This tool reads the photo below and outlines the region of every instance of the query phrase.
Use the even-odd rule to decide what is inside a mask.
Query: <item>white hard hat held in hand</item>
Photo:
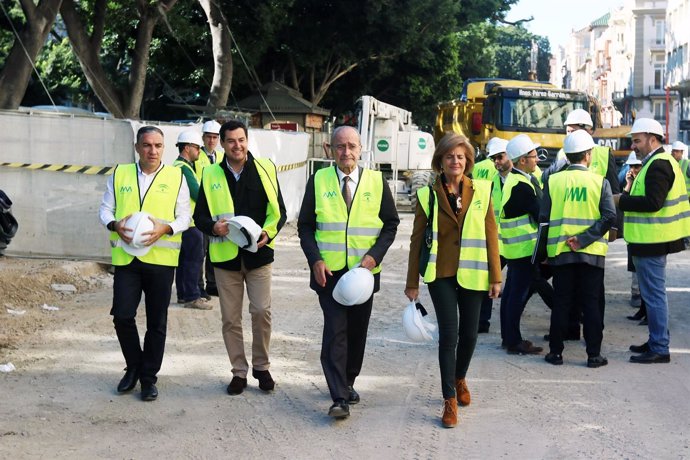
[[[247,216],[235,216],[227,222],[229,232],[227,237],[241,248],[251,252],[257,252],[258,248],[257,244],[261,236],[262,229],[254,220]]]
[[[436,331],[436,326],[422,318],[426,315],[426,311],[422,305],[412,300],[403,311],[403,319],[402,317],[403,328],[407,337],[414,342],[427,342],[433,340],[432,332]]]
[[[151,235],[144,235],[144,233],[149,232],[154,229],[154,223],[150,220],[151,215],[146,212],[137,212],[128,218],[124,226],[132,230],[131,236],[132,240],[129,244],[123,242],[123,250],[134,257],[146,255],[150,250],[152,246],[147,246],[143,243],[148,240]]]
[[[342,305],[347,306],[359,305],[367,301],[373,293],[374,285],[374,277],[370,270],[362,267],[357,267],[351,269],[341,277],[334,288],[332,295],[334,300]]]

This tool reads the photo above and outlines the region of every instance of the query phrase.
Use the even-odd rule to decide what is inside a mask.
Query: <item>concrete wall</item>
[[[105,189],[106,175],[93,175],[0,166],[0,188],[6,192],[14,204],[12,210],[20,225],[19,231],[6,250],[7,255],[44,256],[99,260],[109,260],[108,236],[98,219],[98,209]],[[143,122],[8,111],[0,111],[0,137],[3,147],[0,151],[0,163],[11,163],[73,165],[108,167],[135,161],[134,134]],[[250,151],[257,156],[271,158],[279,168],[279,179],[288,214],[288,221],[296,219],[306,183],[306,161],[310,135],[303,133],[289,133],[277,131],[249,130]],[[175,141],[179,132],[201,126],[157,125],[164,131],[166,140],[164,163],[169,164],[178,156]]]

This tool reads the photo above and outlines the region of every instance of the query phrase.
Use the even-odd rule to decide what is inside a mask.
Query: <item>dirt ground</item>
[[[293,225],[286,228],[278,241],[273,274],[273,305],[272,372],[277,383],[274,393],[263,394],[252,377],[244,394],[230,397],[224,390],[232,376],[221,336],[217,298],[211,311],[188,310],[171,303],[166,353],[159,379],[159,400],[151,403],[141,402],[138,390],[122,396],[114,392],[124,365],[109,314],[112,280],[102,264],[0,257],[0,364],[13,363],[17,370],[0,374],[0,458],[201,458],[370,459],[504,458],[517,459],[649,459],[690,459],[690,302],[688,282],[690,259],[687,251],[669,258],[668,273],[672,363],[646,366],[628,363],[628,346],[646,341],[646,328],[624,318],[635,311],[628,305],[630,276],[625,270],[625,244],[619,241],[611,245],[607,265],[607,310],[603,349],[611,364],[599,369],[586,369],[584,343],[566,342],[564,366],[551,366],[540,356],[508,356],[500,347],[497,302],[490,333],[480,335],[468,378],[473,404],[460,410],[460,423],[454,430],[440,427],[441,400],[436,343],[417,344],[407,341],[400,323],[405,302],[403,292],[412,215],[404,214],[396,242],[384,262],[382,290],[375,298],[363,371],[355,385],[362,398],[349,419],[334,422],[326,414],[330,402],[319,360],[322,318],[315,294],[308,289],[308,272]],[[539,298],[531,300],[523,317],[523,336],[548,348],[542,337],[548,330],[549,312]],[[77,293],[55,293],[50,284],[74,284]],[[421,301],[434,312],[425,289]],[[60,310],[44,310],[44,304]],[[250,330],[246,313],[245,332]],[[248,332],[244,339],[250,351]]]

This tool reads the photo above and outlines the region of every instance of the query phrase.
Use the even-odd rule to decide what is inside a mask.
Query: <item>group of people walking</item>
[[[582,319],[589,368],[608,364],[601,352],[604,308],[603,279],[608,232],[619,225],[615,205],[625,213],[624,228],[647,308],[650,334],[646,344],[632,347],[631,361],[644,363],[669,362],[668,311],[664,285],[666,255],[682,249],[682,239],[690,234],[690,207],[680,166],[660,146],[661,127],[640,118],[632,128],[633,144],[642,164],[641,172],[618,194],[607,180],[610,153],[595,146],[586,123],[570,124],[560,165],[539,178],[537,147],[526,134],[507,140],[493,139],[488,147],[489,160],[475,165],[475,150],[466,137],[448,133],[437,145],[431,164],[437,176],[433,185],[419,189],[411,240],[405,295],[412,301],[419,299],[419,278],[427,284],[439,324],[438,356],[444,405],[441,425],[453,428],[458,422],[458,407],[471,404],[470,393],[466,378],[479,331],[488,328],[492,301],[501,295],[502,267],[509,266],[500,306],[502,342],[509,354],[537,354],[543,350],[520,335],[520,317],[538,279],[551,290],[541,273],[547,262],[553,273],[553,297],[547,363],[563,364],[563,342]],[[275,389],[269,359],[271,331],[271,267],[275,240],[287,217],[274,163],[249,153],[247,128],[232,120],[217,128],[223,152],[212,161],[200,160],[201,138],[183,132],[178,139],[180,157],[174,166],[162,165],[163,133],[155,127],[141,127],[135,139],[139,162],[119,166],[109,178],[100,211],[100,220],[111,232],[112,262],[115,268],[114,293],[111,313],[127,369],[116,390],[129,393],[141,381],[141,398],[148,402],[158,397],[156,384],[165,346],[167,313],[176,266],[178,298],[205,307],[199,283],[205,241],[221,308],[222,334],[233,370],[227,393],[237,396],[246,388],[249,369],[241,323],[243,298],[246,289],[252,322],[251,373],[265,392]],[[373,274],[375,294],[379,289],[382,260],[395,238],[399,219],[391,191],[381,173],[358,166],[362,147],[357,129],[345,125],[334,130],[329,148],[335,165],[318,170],[308,181],[297,224],[300,241],[310,269],[310,288],[316,292],[324,317],[321,362],[332,401],[327,414],[337,419],[350,416],[350,406],[361,400],[354,385],[362,367],[374,294],[359,305],[343,306],[332,296],[335,287],[348,270],[361,266]],[[145,233],[147,252],[137,256],[127,253],[133,230],[126,225],[131,214],[144,210],[151,215],[152,229]],[[229,239],[229,221],[236,216],[249,216],[261,229],[252,249]],[[145,297],[147,328],[142,349],[135,319],[142,292]],[[534,260],[541,221],[546,255]],[[196,254],[193,261],[182,258],[187,246]],[[432,241],[424,240],[430,226]]]

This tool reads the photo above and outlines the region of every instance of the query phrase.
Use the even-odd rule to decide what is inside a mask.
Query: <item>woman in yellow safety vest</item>
[[[497,230],[491,202],[491,181],[474,181],[467,176],[474,166],[474,150],[466,137],[450,132],[439,142],[432,159],[432,167],[439,175],[433,186],[420,189],[411,240],[405,295],[412,301],[419,297],[419,274],[428,285],[439,327],[439,361],[444,401],[443,426],[449,428],[457,425],[457,404],[469,405],[470,397],[465,378],[476,344],[480,307],[485,295],[495,299],[500,294],[501,276]],[[430,219],[433,235],[426,265],[422,266],[420,254],[425,243],[425,232]]]

